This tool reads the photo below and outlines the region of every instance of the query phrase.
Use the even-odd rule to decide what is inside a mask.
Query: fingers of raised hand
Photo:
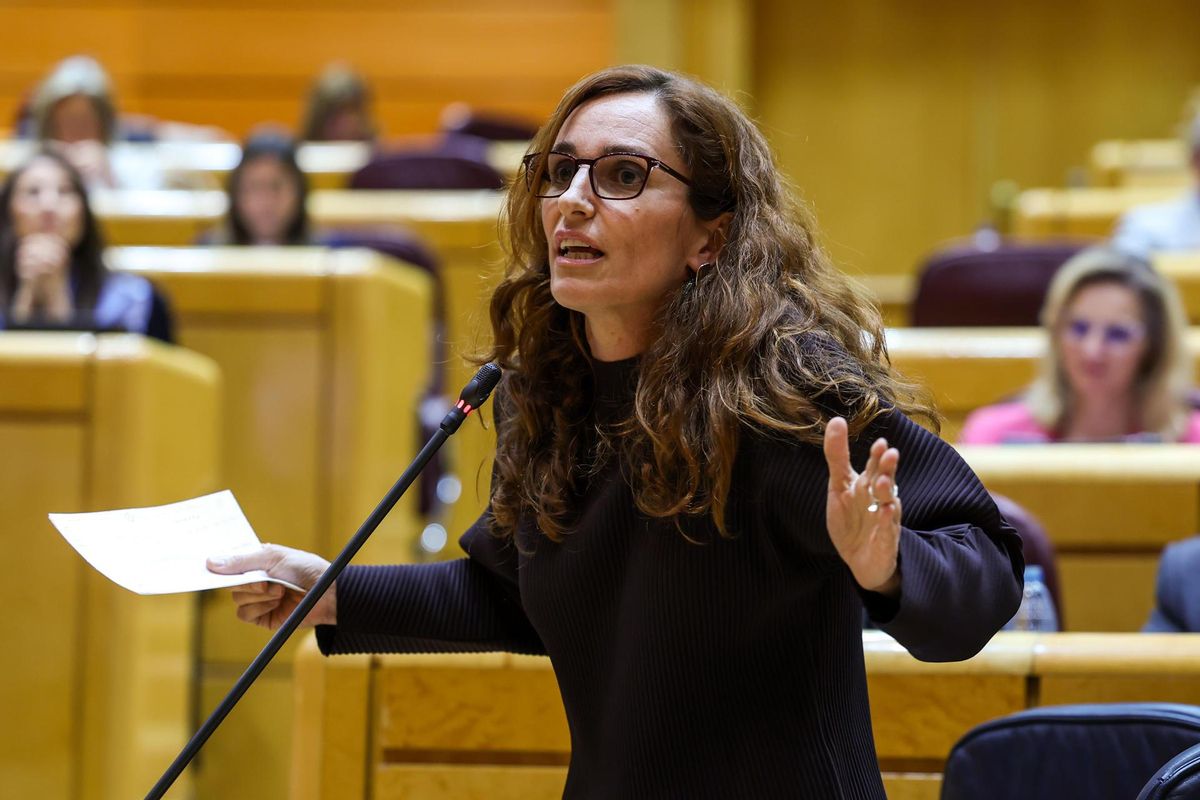
[[[856,476],[850,464],[848,432],[848,426],[844,418],[834,417],[827,424],[825,431],[823,445],[830,476],[830,491],[843,491],[850,488]]]
[[[868,486],[873,486],[873,483],[880,473],[880,465],[882,457],[887,450],[887,443],[885,439],[879,438],[874,441],[869,450],[868,459],[862,471],[865,480]]]
[[[898,466],[899,452],[894,448],[888,448],[880,457],[872,478],[868,485],[870,489],[869,493],[871,506],[868,510],[873,512],[885,508],[890,508],[898,504],[898,486],[896,482],[896,470]]]

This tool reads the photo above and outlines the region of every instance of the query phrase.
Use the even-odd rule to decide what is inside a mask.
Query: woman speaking
[[[490,300],[495,360],[505,369],[496,404],[497,449],[488,509],[460,540],[468,558],[435,564],[349,568],[309,617],[324,653],[505,650],[550,656],[572,733],[572,757],[564,796],[572,798],[884,798],[872,737],[861,638],[862,611],[922,660],[959,660],[975,654],[1017,609],[1022,569],[1020,545],[979,482],[951,448],[909,419],[933,414],[889,368],[879,316],[818,248],[810,225],[789,199],[762,134],[730,100],[689,79],[650,67],[620,67],[593,74],[570,89],[530,147],[522,179],[509,192],[505,216],[510,254],[506,275]],[[223,574],[254,569],[309,587],[326,565],[314,555],[270,544],[257,553],[209,563]],[[300,597],[274,583],[235,589],[241,619],[277,627]]]

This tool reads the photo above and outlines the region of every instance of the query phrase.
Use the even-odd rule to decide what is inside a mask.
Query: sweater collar
[[[625,359],[609,362],[592,359],[591,364],[595,387],[595,394],[597,401],[605,405],[618,405],[630,402],[636,392],[638,367],[640,362],[640,355]]]

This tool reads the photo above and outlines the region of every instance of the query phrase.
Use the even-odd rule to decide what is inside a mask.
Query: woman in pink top
[[[960,438],[966,444],[1121,441],[1125,440],[1200,443],[1200,415],[1191,404],[1192,368],[1184,340],[1185,318],[1175,288],[1144,261],[1107,248],[1092,248],[1064,263],[1051,284],[1041,315],[1049,342],[1038,379],[1019,399],[977,409],[967,419]]]

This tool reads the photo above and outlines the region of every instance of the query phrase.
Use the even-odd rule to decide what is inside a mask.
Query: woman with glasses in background
[[[349,568],[310,616],[324,652],[501,650],[548,655],[555,669],[573,740],[565,796],[572,798],[885,798],[872,736],[861,636],[862,611],[922,659],[940,661],[971,657],[1014,614],[1020,597],[1021,545],[976,478],[949,446],[908,418],[932,413],[888,368],[880,317],[816,244],[811,224],[785,190],[762,132],[727,98],[685,77],[646,67],[619,67],[588,76],[569,91],[531,145],[523,179],[509,191],[505,215],[508,267],[491,301],[495,361],[505,370],[495,401],[497,449],[488,509],[460,540],[468,558],[435,564]],[[310,587],[327,563],[309,554],[270,544],[257,553],[209,562],[223,574],[260,569]],[[277,627],[300,599],[274,584],[252,584],[233,591],[241,619]]]
[[[1144,261],[1112,249],[1100,247],[1084,251],[1067,262],[1055,275],[1041,314],[1048,341],[1037,381],[1018,399],[978,409],[968,417],[960,437],[963,444],[1127,441],[1200,442],[1200,415],[1192,406],[1192,361],[1184,339],[1186,319],[1174,286]]]

